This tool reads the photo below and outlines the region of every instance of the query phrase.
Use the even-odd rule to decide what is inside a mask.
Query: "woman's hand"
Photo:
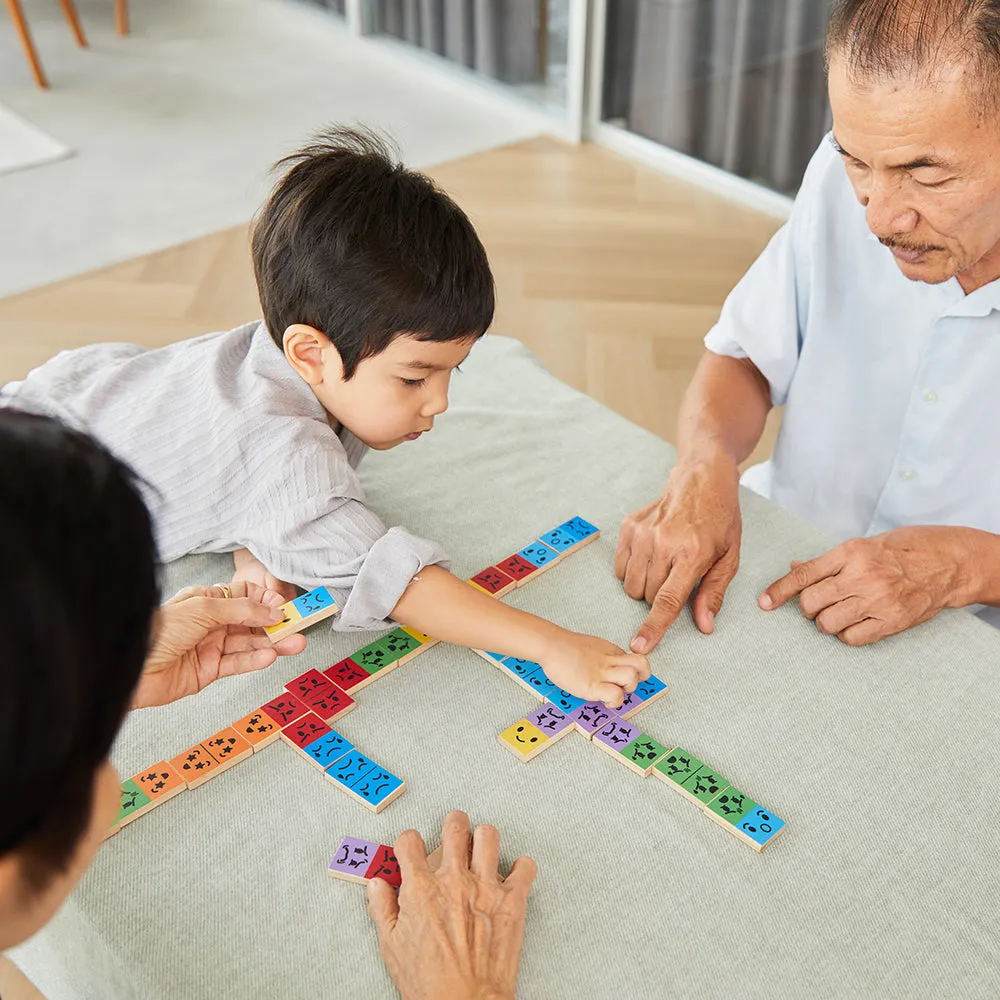
[[[133,708],[163,705],[199,691],[219,678],[266,668],[280,656],[297,655],[306,647],[306,638],[298,633],[273,644],[260,628],[280,621],[282,616],[278,608],[285,600],[281,594],[244,582],[232,586],[232,597],[226,597],[221,585],[187,587],[163,605],[156,616],[154,640],[133,699]]]

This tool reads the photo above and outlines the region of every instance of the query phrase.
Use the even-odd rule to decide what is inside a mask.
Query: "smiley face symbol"
[[[538,736],[531,736],[526,740],[519,735],[525,732],[525,726],[518,726],[515,731],[514,736],[517,742],[524,744],[532,744],[538,742]]]

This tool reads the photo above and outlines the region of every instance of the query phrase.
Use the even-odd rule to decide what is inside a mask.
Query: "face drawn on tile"
[[[498,568],[516,581],[524,579],[532,575],[537,571],[537,567],[518,554],[513,554],[506,559],[496,564]]]
[[[301,617],[305,618],[331,607],[335,607],[336,603],[326,587],[320,587],[300,597],[291,602],[293,607],[298,611]]]

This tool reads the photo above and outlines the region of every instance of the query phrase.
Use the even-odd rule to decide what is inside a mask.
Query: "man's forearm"
[[[701,361],[682,401],[678,420],[677,463],[683,465],[717,457],[721,451],[737,465],[746,459],[760,440],[771,405],[769,385],[750,360],[741,360],[706,352]]]
[[[961,575],[960,584],[955,590],[951,606],[962,607],[974,604],[981,604],[1000,607],[1000,535],[976,529],[966,528],[951,528],[962,545],[964,570]]]
[[[395,620],[450,643],[468,647],[481,648],[535,661],[542,659],[549,644],[567,633],[559,626],[498,601],[437,566],[429,566],[420,572],[418,581],[410,584],[392,611]]]

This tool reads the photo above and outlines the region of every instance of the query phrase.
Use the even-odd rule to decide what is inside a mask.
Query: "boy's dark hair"
[[[457,340],[484,335],[494,316],[494,284],[485,250],[465,213],[426,176],[403,167],[383,139],[367,129],[332,128],[275,166],[288,168],[254,221],[252,255],[264,319],[274,341],[281,347],[286,328],[296,322],[312,326],[328,337],[342,357],[345,380],[353,377],[359,362],[382,352],[402,332],[430,341]]]
[[[826,42],[826,59],[835,51],[844,54],[850,74],[858,79],[894,77],[901,74],[920,77],[932,73],[937,62],[958,57],[969,64],[976,100],[982,111],[995,111],[1000,104],[1000,0],[837,0],[831,11]]]
[[[127,469],[90,438],[49,419],[2,408],[0,417],[0,606],[5,608],[3,687],[0,697],[0,758],[8,762],[0,777],[0,854],[20,850],[27,884],[39,891],[53,874],[66,868],[90,820],[95,776],[110,749],[129,705],[147,653],[152,617],[158,602],[155,547],[149,515]]]

